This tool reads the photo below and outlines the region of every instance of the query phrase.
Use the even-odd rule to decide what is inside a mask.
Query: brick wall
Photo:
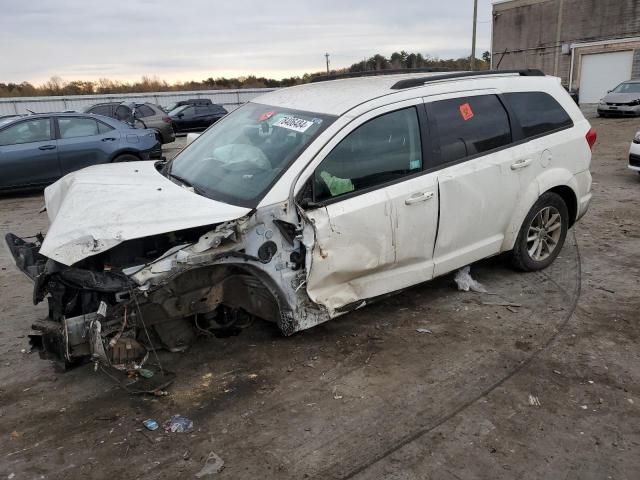
[[[566,43],[587,42],[618,38],[640,36],[640,0],[512,0],[514,1],[493,5],[493,41],[494,69],[501,57],[500,69],[519,68],[538,68],[548,74],[557,73],[563,80],[564,85],[568,85],[571,56],[561,54],[561,44]],[[640,76],[640,60],[637,49],[634,64],[634,76]],[[560,19],[561,23],[559,42],[557,26]]]

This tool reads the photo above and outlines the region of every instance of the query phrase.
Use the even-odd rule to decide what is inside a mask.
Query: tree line
[[[0,97],[20,97],[39,96],[109,94],[202,90],[267,88],[286,87],[310,82],[315,77],[325,75],[327,72],[314,72],[279,80],[251,75],[234,78],[210,77],[201,81],[191,81],[170,83],[157,77],[143,76],[140,81],[125,82],[103,78],[93,81],[76,80],[67,82],[56,76],[37,86],[29,82],[15,83],[0,83]],[[469,69],[469,57],[454,59],[442,59],[428,55],[403,51],[392,53],[388,58],[378,53],[346,68],[331,70],[332,74],[407,68],[442,68],[454,71]],[[490,56],[489,52],[484,52],[481,59],[476,59],[476,69],[483,70],[489,68]]]

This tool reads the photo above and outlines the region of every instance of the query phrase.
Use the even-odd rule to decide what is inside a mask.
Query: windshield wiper
[[[168,173],[168,176],[176,180],[182,184],[185,187],[193,189],[194,192],[204,196],[207,196],[204,191],[190,182],[184,178],[178,175],[176,175],[172,173]]]

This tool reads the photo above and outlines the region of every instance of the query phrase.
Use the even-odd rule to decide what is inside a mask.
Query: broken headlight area
[[[247,254],[239,240],[241,222],[204,227],[128,241],[100,254],[88,257],[72,266],[60,264],[37,253],[41,239],[30,243],[12,235],[7,237],[7,242],[22,271],[34,274],[34,304],[47,299],[49,310],[48,318],[34,322],[30,337],[32,345],[40,350],[42,357],[60,361],[65,368],[91,360],[127,373],[138,371],[148,362],[157,360],[153,352],[160,348],[175,352],[186,350],[199,336],[227,336],[236,334],[249,325],[255,316],[275,321],[279,318],[278,304],[270,290],[252,274],[250,264],[270,262],[278,246],[257,247],[255,255]]]

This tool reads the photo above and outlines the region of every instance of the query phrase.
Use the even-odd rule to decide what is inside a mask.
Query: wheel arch
[[[523,190],[517,206],[514,212],[504,239],[502,247],[502,251],[508,251],[512,250],[523,222],[529,211],[541,195],[547,192],[552,192],[558,194],[564,201],[569,211],[569,228],[574,225],[577,218],[578,210],[578,185],[574,175],[569,170],[562,168],[554,168],[543,172],[535,181],[531,182],[527,188]]]
[[[124,154],[128,154],[136,156],[138,159],[142,160],[142,158],[140,154],[140,152],[130,148],[124,148],[119,150],[118,150],[110,155],[109,160],[109,162],[113,162],[113,160],[119,156]]]

